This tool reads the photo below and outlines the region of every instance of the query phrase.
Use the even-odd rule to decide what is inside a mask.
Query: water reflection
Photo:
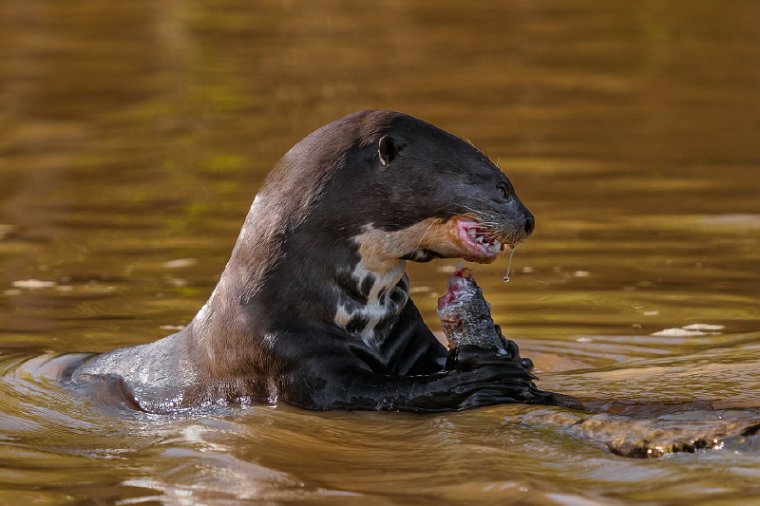
[[[234,409],[176,418],[107,413],[58,387],[21,364],[43,352],[102,351],[156,339],[187,323],[217,280],[251,199],[266,172],[286,149],[309,131],[348,112],[373,106],[402,110],[474,140],[502,165],[538,219],[536,236],[516,251],[509,285],[502,284],[504,262],[475,270],[498,320],[538,366],[543,388],[571,393],[618,414],[668,420],[658,406],[750,417],[758,408],[758,268],[760,205],[758,193],[760,74],[760,35],[756,27],[760,6],[742,1],[599,3],[556,0],[470,3],[385,1],[352,6],[336,1],[292,2],[188,1],[107,3],[6,0],[0,7],[0,336],[4,377],[0,383],[0,461],[1,501],[137,503],[154,499],[177,504],[245,499],[280,502],[396,504],[401,503],[482,502],[550,504],[647,502],[692,504],[702,500],[745,503],[757,497],[757,443],[654,461],[625,460],[543,422],[537,411],[514,405],[440,416],[363,413],[304,413],[287,407]],[[447,262],[412,267],[413,295],[428,322],[435,322],[434,301],[445,285]],[[702,335],[663,332],[696,324],[721,326]]]

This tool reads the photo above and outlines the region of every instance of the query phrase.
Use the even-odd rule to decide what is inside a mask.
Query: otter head
[[[432,125],[403,114],[384,111],[370,111],[356,114],[355,121],[357,142],[345,161],[338,184],[352,190],[341,195],[343,207],[351,200],[352,215],[345,218],[362,224],[362,234],[356,239],[364,249],[374,248],[377,258],[427,261],[437,257],[459,258],[484,263],[494,261],[505,246],[513,246],[529,237],[534,228],[534,217],[519,199],[511,182],[483,153],[467,142]]]
[[[533,216],[519,200],[508,178],[479,150],[455,136],[413,117],[390,111],[366,111],[354,113],[322,127],[296,144],[270,173],[252,207],[230,261],[226,279],[242,278],[246,284],[246,301],[267,301],[256,321],[282,314],[288,320],[297,312],[309,318],[331,322],[370,343],[381,343],[408,300],[405,260],[426,261],[439,257],[460,258],[478,262],[492,262],[505,245],[514,245],[530,236],[534,226]]]

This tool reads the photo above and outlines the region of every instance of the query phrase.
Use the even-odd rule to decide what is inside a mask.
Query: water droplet
[[[502,279],[504,283],[508,283],[510,280],[510,274],[512,261],[514,254],[515,250],[515,246],[509,246],[510,250],[510,252],[508,258],[508,263],[506,271]]]

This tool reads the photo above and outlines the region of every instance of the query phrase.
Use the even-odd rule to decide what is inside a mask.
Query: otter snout
[[[535,228],[535,218],[533,214],[528,210],[524,207],[524,213],[525,217],[524,222],[524,230],[526,235],[525,238],[529,237],[533,232]]]
[[[504,217],[504,221],[505,225],[503,233],[505,234],[504,242],[512,246],[528,239],[532,234],[535,228],[535,217],[525,206],[521,201],[516,198],[506,206]]]

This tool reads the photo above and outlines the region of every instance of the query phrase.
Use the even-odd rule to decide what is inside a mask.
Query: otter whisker
[[[469,207],[462,204],[456,204],[460,207],[461,207],[466,210],[471,212],[480,222],[482,220],[480,219],[490,218],[494,218],[494,216],[496,216],[491,213],[485,213]]]
[[[431,240],[431,244],[435,244],[435,240],[438,233],[440,229],[440,227],[436,227],[435,231],[434,229],[434,234]]]
[[[423,233],[414,249],[415,251],[419,248],[425,237],[430,230],[433,225],[436,222],[432,221],[428,227],[424,233]]]

